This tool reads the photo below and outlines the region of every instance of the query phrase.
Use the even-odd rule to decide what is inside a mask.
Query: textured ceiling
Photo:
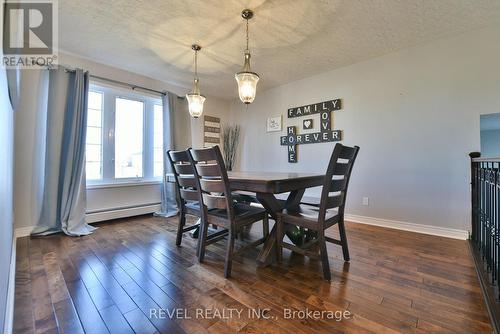
[[[250,22],[250,44],[253,68],[260,76],[259,90],[265,89],[381,55],[406,47],[489,25],[500,20],[500,0],[246,0],[59,0],[60,46],[62,50],[168,82],[189,89],[191,85],[193,56],[190,46],[194,41],[203,47],[199,56],[199,68],[202,93],[229,99],[237,98],[236,83],[233,75],[242,67],[245,36],[244,20],[240,16],[241,9],[252,8],[256,15]]]

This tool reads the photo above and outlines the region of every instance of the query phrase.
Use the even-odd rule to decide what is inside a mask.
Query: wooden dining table
[[[232,191],[242,191],[256,194],[257,200],[267,211],[275,221],[277,218],[277,213],[281,212],[285,209],[292,209],[299,205],[306,189],[309,188],[323,185],[325,174],[305,173],[279,172],[242,172],[232,171],[227,173]],[[271,264],[276,258],[276,226],[273,227],[257,259],[257,264],[262,267]],[[174,175],[169,173],[167,175],[167,182],[175,183]],[[285,199],[279,194],[285,194],[288,193]]]
[[[324,181],[325,174],[301,173],[275,172],[228,172],[231,189],[235,191],[242,191],[255,193],[257,199],[268,212],[275,221],[277,218],[277,214],[285,209],[292,209],[299,205],[306,189],[312,187],[321,186]],[[258,266],[266,266],[272,263],[276,258],[276,224],[272,229],[257,259]],[[289,193],[286,199],[278,199],[277,194]]]

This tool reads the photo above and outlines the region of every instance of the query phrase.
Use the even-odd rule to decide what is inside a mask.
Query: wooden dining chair
[[[199,261],[203,263],[206,247],[209,245],[225,237],[207,238],[208,225],[213,224],[229,230],[225,263],[224,275],[226,278],[230,277],[233,257],[247,249],[263,243],[267,238],[269,234],[269,225],[267,213],[265,209],[242,203],[235,202],[232,195],[229,181],[222,155],[218,146],[212,148],[200,149],[189,149],[193,165],[195,166],[195,175],[200,203],[202,203],[202,213],[201,211],[202,223],[199,238]],[[262,220],[263,222],[263,237],[242,247],[235,251],[234,246],[237,233],[244,227]]]
[[[186,214],[192,215],[197,217],[201,217],[201,213],[197,188],[197,183],[195,179],[194,167],[193,166],[188,151],[176,151],[170,150],[167,152],[176,183],[179,211],[179,219],[177,231],[176,243],[177,247],[181,245],[183,234],[194,229],[198,228],[200,224],[196,224],[186,227]]]
[[[324,278],[331,281],[331,276],[326,245],[326,241],[342,246],[344,261],[350,261],[344,222],[344,212],[349,181],[352,169],[359,150],[358,146],[350,147],[337,143],[334,149],[330,159],[322,189],[321,199],[319,205],[310,205],[302,204],[297,208],[284,211],[278,214],[277,229],[278,262],[282,262],[282,257],[283,247],[310,257],[321,258]],[[286,225],[287,224],[295,225],[313,232],[316,237],[300,248],[296,246],[283,241]],[[325,230],[336,224],[339,228],[340,240],[335,239],[325,236]],[[311,250],[314,246],[319,246],[319,253]]]

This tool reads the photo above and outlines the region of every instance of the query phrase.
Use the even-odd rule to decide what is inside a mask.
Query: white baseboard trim
[[[161,204],[154,204],[142,206],[121,208],[99,212],[88,213],[86,216],[86,223],[92,223],[114,219],[129,217],[146,214],[157,212],[161,209]]]
[[[113,210],[99,212],[95,212],[86,214],[86,222],[90,224],[103,221],[115,219],[135,216],[157,212],[161,209],[161,204],[154,204],[150,205],[133,207],[121,208]],[[14,239],[29,236],[35,227],[36,226],[27,226],[29,227],[16,228],[14,232]]]
[[[15,285],[16,263],[16,250],[17,240],[14,236],[12,244],[11,257],[11,261],[9,269],[9,277],[8,286],[6,311],[5,315],[4,334],[12,334],[13,332],[14,303],[15,297]]]
[[[26,227],[16,228],[14,231],[14,240],[15,240],[22,237],[29,236],[35,227],[36,226],[28,226]]]
[[[438,227],[429,225],[418,224],[393,220],[356,215],[346,214],[344,219],[347,221],[401,230],[419,233],[464,240],[468,239],[468,231],[449,228]],[[87,214],[86,220],[89,224],[102,221],[121,218],[129,217],[156,212],[160,210],[161,205],[159,204],[145,206],[128,208]],[[29,236],[34,227],[32,226],[15,229],[14,238]]]
[[[351,222],[377,226],[413,232],[425,234],[456,239],[465,240],[468,238],[468,231],[449,228],[446,228],[428,225],[419,224],[378,218],[363,216],[349,214],[345,214],[345,220]]]

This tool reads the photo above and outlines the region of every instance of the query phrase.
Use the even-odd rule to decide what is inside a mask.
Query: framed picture
[[[282,116],[280,115],[276,116],[274,116],[267,118],[267,132],[272,132],[281,131],[282,129]]]
[[[204,115],[204,147],[211,147],[215,145],[220,145],[220,135],[221,131],[220,118],[206,115]]]

